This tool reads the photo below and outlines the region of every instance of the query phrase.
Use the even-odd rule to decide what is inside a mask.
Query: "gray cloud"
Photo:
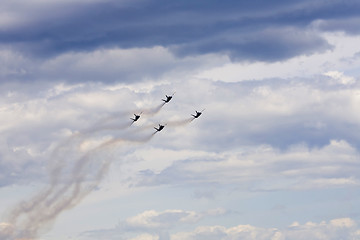
[[[60,55],[66,52],[86,52],[106,48],[151,48],[155,46],[161,46],[172,49],[183,56],[208,53],[226,53],[234,60],[257,61],[277,61],[304,54],[310,54],[329,49],[329,45],[316,32],[309,35],[307,29],[313,21],[320,19],[335,21],[339,22],[336,28],[352,31],[347,25],[340,23],[345,19],[358,16],[359,4],[354,1],[350,1],[345,4],[341,1],[319,1],[315,4],[311,1],[280,1],[257,1],[255,5],[252,1],[231,1],[226,3],[214,1],[204,3],[194,3],[190,1],[183,1],[179,3],[170,3],[166,1],[145,1],[121,2],[109,1],[105,2],[77,3],[35,4],[26,11],[22,8],[17,8],[9,3],[4,2],[4,9],[13,14],[14,21],[4,25],[0,30],[0,43],[15,51],[19,50],[37,56],[47,57]],[[272,29],[285,29],[291,27],[293,31],[279,30],[272,33]]]
[[[342,19],[318,20],[320,21],[314,21],[314,25],[323,31],[327,31],[331,32],[336,31],[344,32],[351,35],[358,35],[360,32],[359,27],[360,29],[360,19],[357,15],[356,17],[352,18],[351,17]]]
[[[214,52],[218,52],[229,56],[234,61],[262,61],[269,62],[285,60],[300,55],[310,55],[319,52],[323,52],[332,48],[332,46],[315,33],[311,33],[301,29],[291,29],[287,28],[279,29],[271,29],[269,28],[258,32],[254,32],[250,30],[246,32],[236,31],[238,34],[225,33],[224,35],[220,34],[214,38],[207,39],[200,42],[185,44],[174,47],[174,52],[178,55],[182,56],[198,54],[204,54]]]

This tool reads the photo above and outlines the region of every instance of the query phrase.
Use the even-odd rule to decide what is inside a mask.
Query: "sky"
[[[7,240],[227,240],[242,239],[247,240],[360,239],[360,136],[360,44],[360,2],[355,0],[250,0],[235,1],[93,0],[27,0],[1,0],[0,8],[0,240]],[[160,124],[165,126],[161,133],[154,130]],[[202,111],[200,118],[191,117],[196,111]],[[135,113],[141,116],[136,122],[131,121]],[[163,100],[166,95],[173,97],[167,104]]]

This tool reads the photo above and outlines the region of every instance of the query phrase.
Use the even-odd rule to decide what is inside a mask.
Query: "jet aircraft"
[[[163,99],[161,100],[165,102],[163,103],[168,103],[172,98],[175,93],[175,91],[171,96],[165,95],[166,96],[166,100]]]
[[[159,124],[159,127],[158,128],[154,127],[155,130],[156,128],[157,132],[159,132],[166,126]]]
[[[198,118],[202,113],[205,109],[203,109],[203,110],[199,112],[199,110],[198,112],[197,110],[195,115],[191,114],[194,118]]]
[[[138,115],[136,114],[134,114],[134,118],[130,118],[132,121],[133,119],[133,122],[137,121],[139,119],[142,112]]]

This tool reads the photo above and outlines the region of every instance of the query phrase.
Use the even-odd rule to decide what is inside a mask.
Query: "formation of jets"
[[[171,94],[173,95],[165,95],[166,99],[162,99],[163,102],[164,100],[164,104],[170,102],[170,101],[175,93]],[[142,112],[139,114],[134,114],[134,118],[129,118],[133,121],[132,123],[136,122],[141,117],[139,116],[143,113]],[[193,114],[190,115],[194,117],[194,119],[200,117],[200,116],[205,109],[203,109],[203,110],[199,112],[200,111],[194,111],[196,112],[195,115]],[[157,131],[155,132],[160,132],[164,128],[166,124],[164,125],[159,124],[158,127],[154,127],[154,129]]]

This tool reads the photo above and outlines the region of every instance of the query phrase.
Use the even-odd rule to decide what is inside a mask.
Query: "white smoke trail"
[[[105,140],[100,144],[84,153],[81,152],[81,145],[96,133],[107,130],[118,131],[131,126],[131,121],[121,123],[119,115],[117,120],[113,115],[102,122],[98,122],[91,127],[81,132],[74,134],[59,145],[53,152],[50,158],[51,160],[49,185],[31,198],[16,205],[11,211],[8,218],[8,224],[0,232],[1,240],[5,240],[36,239],[41,231],[50,226],[63,211],[74,207],[95,188],[96,188],[107,172],[114,159],[111,155],[111,151],[125,143],[132,144],[140,144],[149,141],[154,136],[154,132],[146,135],[133,135],[123,134],[123,137],[117,137]],[[159,112],[164,103],[155,108],[143,110],[144,114],[152,116]]]
[[[165,104],[165,102],[160,104],[157,107],[148,109],[142,109],[143,114],[145,115],[152,116],[158,113],[162,108]]]
[[[167,125],[171,127],[182,126],[186,125],[192,122],[195,118],[194,117],[190,117],[185,119],[180,120],[170,121],[167,122]]]
[[[34,205],[33,203],[31,209],[24,209],[20,207],[13,218],[11,223],[15,226],[15,229],[19,228],[15,234],[15,238],[33,238],[37,236],[41,227],[51,224],[63,211],[74,207],[96,187],[107,172],[113,160],[111,156],[103,157],[101,160],[101,164],[92,181],[87,182],[88,173],[84,167],[88,166],[90,161],[99,159],[95,155],[103,154],[122,143],[128,141],[123,139],[113,139],[108,141],[107,141],[96,148],[88,152],[84,156],[77,160],[75,165],[71,174],[71,181],[53,186],[52,192],[47,192],[43,200]]]
[[[100,120],[93,126],[89,128],[82,131],[82,134],[92,134],[96,132],[107,130],[118,130],[125,129],[132,125],[135,122],[131,121],[124,122],[120,124],[119,121],[119,117],[123,116],[123,112],[112,113],[111,115]],[[137,112],[141,112],[143,115],[148,116],[153,116],[159,112],[165,104],[166,103],[162,103],[157,106],[153,108],[146,108],[137,110]],[[129,110],[129,112],[125,112],[129,115],[133,114],[135,112],[134,110],[132,114]]]
[[[124,116],[125,115],[131,115],[137,112],[141,112],[145,114],[145,115],[152,116],[158,113],[162,108],[165,104],[166,103],[162,103],[157,106],[152,108],[140,108],[135,111],[123,111],[115,112],[105,117],[98,121],[95,125],[107,124],[110,122],[115,121]]]

